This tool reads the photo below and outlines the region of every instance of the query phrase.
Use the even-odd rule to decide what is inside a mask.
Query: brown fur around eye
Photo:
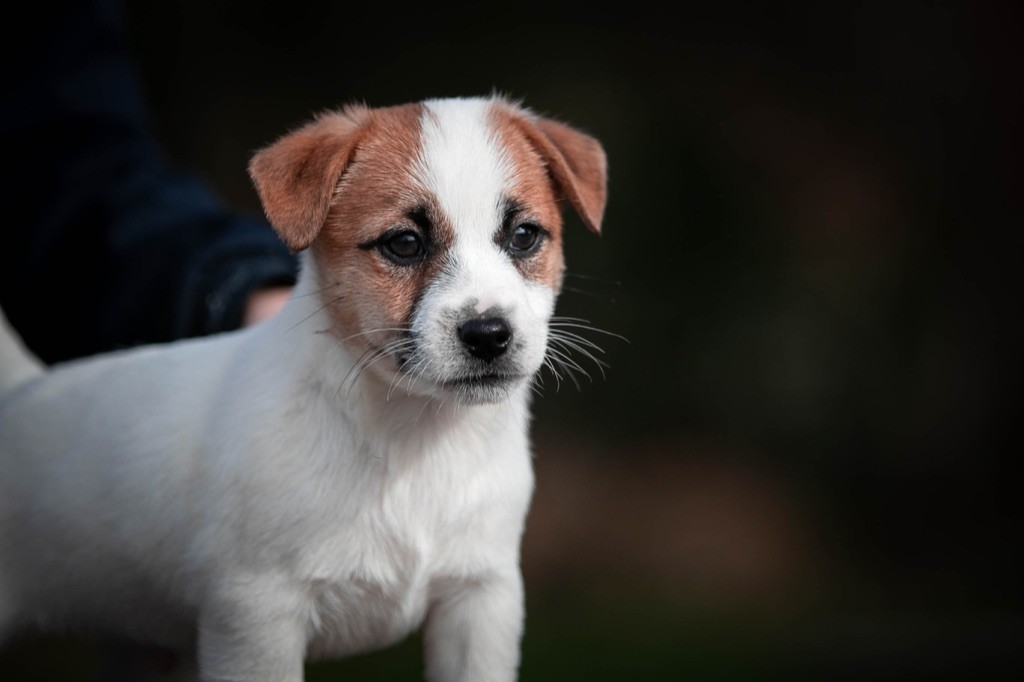
[[[415,168],[420,148],[421,104],[412,104],[367,112],[359,143],[351,162],[335,191],[323,230],[313,247],[313,257],[317,260],[324,290],[337,282],[335,296],[344,296],[344,305],[328,305],[327,310],[334,324],[333,333],[357,348],[378,346],[403,334],[398,329],[407,329],[417,301],[442,266],[444,253],[453,241],[451,229],[415,180]],[[396,265],[365,245],[396,225],[410,224],[410,212],[420,213],[431,223],[429,253],[424,262],[406,266]]]
[[[564,261],[562,253],[562,219],[556,189],[543,158],[521,129],[526,124],[523,113],[503,102],[496,102],[491,111],[491,120],[515,173],[513,184],[507,199],[520,207],[519,216],[544,228],[551,235],[533,256],[515,260],[515,265],[523,276],[546,285],[557,291],[561,286],[564,269]]]

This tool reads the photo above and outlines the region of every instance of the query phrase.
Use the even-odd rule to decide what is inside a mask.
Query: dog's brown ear
[[[265,213],[285,244],[294,251],[302,251],[313,242],[326,220],[334,191],[352,156],[359,138],[360,126],[358,111],[349,110],[321,115],[315,120],[256,153],[249,164],[249,171],[261,200]]]
[[[587,227],[599,235],[607,197],[607,163],[605,153],[600,143],[594,138],[557,121],[540,117],[529,119],[524,128],[525,133],[545,160],[556,183]]]

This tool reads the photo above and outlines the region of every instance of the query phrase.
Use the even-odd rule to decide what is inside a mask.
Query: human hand
[[[255,290],[249,297],[246,303],[242,323],[246,327],[259,323],[273,316],[285,305],[292,293],[294,287],[288,286],[273,286]]]

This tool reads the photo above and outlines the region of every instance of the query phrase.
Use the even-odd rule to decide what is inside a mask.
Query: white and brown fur
[[[548,325],[563,274],[559,201],[566,198],[591,230],[598,232],[605,202],[605,157],[595,139],[499,98],[430,101],[384,109],[357,107],[326,114],[256,154],[250,169],[268,217],[288,246],[302,253],[302,272],[292,300],[270,321],[242,332],[105,355],[41,371],[0,326],[0,635],[22,628],[91,628],[196,653],[200,680],[301,681],[306,657],[337,657],[387,646],[424,624],[427,679],[504,682],[516,678],[523,618],[523,587],[518,566],[520,539],[533,485],[528,436],[530,384],[545,358]],[[467,319],[502,314],[513,332],[507,353],[488,363],[466,352],[456,332]],[[379,240],[397,229],[415,232],[429,249],[414,265],[398,265],[386,256]],[[525,222],[542,228],[541,244],[529,257],[513,257],[508,250],[509,231]]]

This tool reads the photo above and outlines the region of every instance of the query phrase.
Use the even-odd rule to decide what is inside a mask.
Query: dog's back
[[[42,373],[43,365],[25,347],[0,309],[0,404],[2,406],[5,395],[21,384]],[[0,490],[0,640],[1,642],[14,617],[16,608],[12,601],[11,579],[5,570],[4,551],[6,536],[5,530],[6,520],[10,515],[8,497]],[[2,450],[0,450],[0,464],[4,459]],[[0,482],[4,481],[5,475],[0,472]]]
[[[174,645],[190,635],[194,613],[181,612],[186,604],[178,593],[169,601],[158,596],[179,591],[169,581],[187,570],[182,550],[188,546],[187,532],[194,527],[182,519],[181,496],[187,493],[202,427],[214,413],[209,404],[218,378],[205,371],[237,343],[231,336],[130,350],[67,363],[46,371],[21,346],[8,328],[1,346],[5,392],[0,398],[0,633],[13,626],[64,627],[80,621]],[[97,615],[111,620],[97,623]]]

